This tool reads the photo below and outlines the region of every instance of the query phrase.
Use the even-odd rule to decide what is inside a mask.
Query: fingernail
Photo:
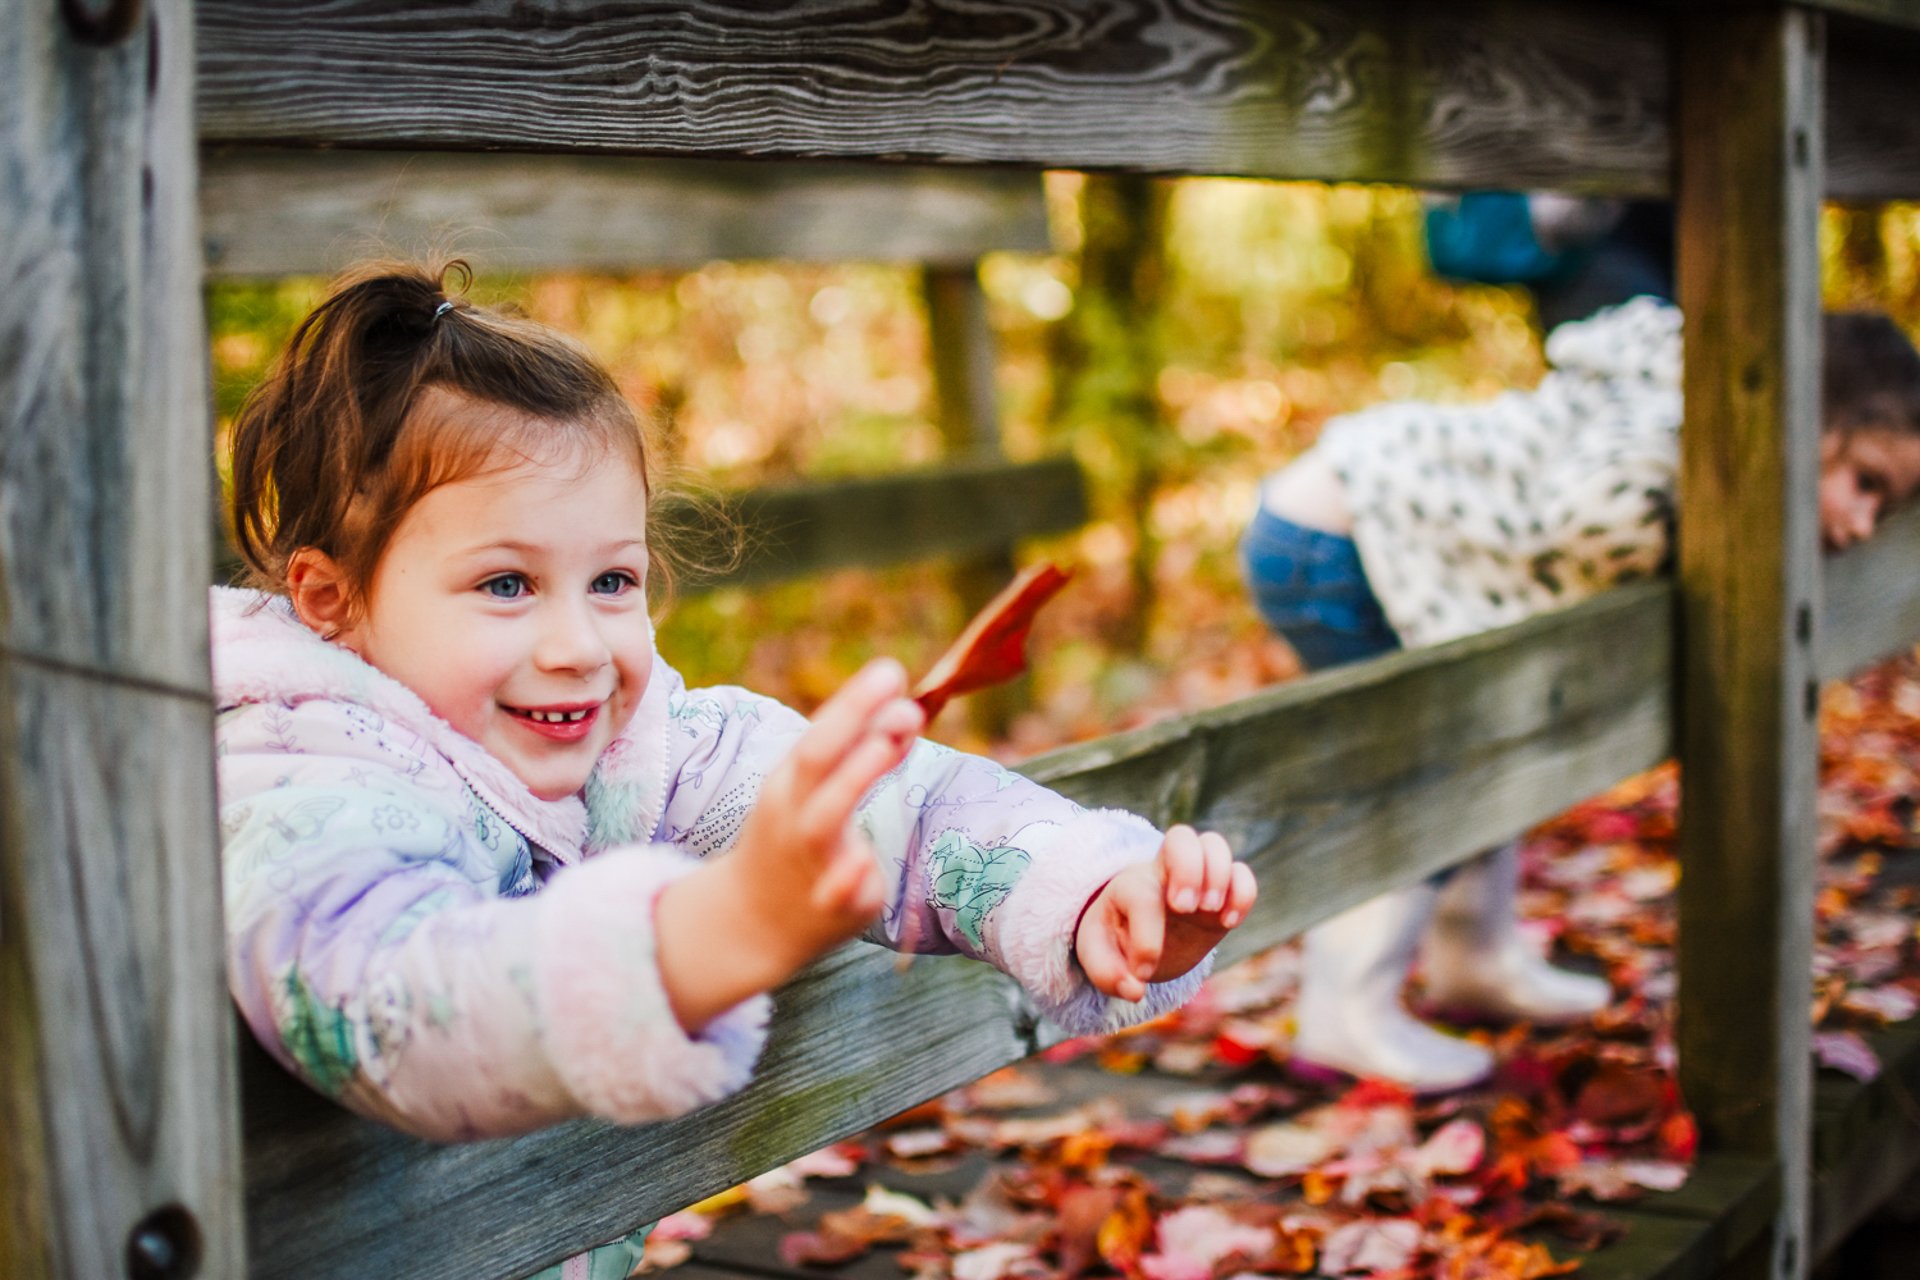
[[[1183,889],[1176,892],[1172,901],[1173,910],[1180,913],[1191,913],[1197,907],[1197,895],[1192,889]]]
[[[1230,929],[1237,926],[1241,918],[1240,914],[1236,911],[1230,911],[1225,913],[1221,917],[1221,922],[1223,926]]]
[[[1225,897],[1223,892],[1217,891],[1207,894],[1205,901],[1205,910],[1210,911],[1217,911],[1224,905]]]

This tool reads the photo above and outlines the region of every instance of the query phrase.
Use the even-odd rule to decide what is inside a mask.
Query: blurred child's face
[[[1820,523],[1823,543],[1831,550],[1843,549],[1870,536],[1887,509],[1911,497],[1920,486],[1920,434],[1887,428],[1865,427],[1845,432],[1827,432],[1822,439],[1822,467],[1819,491]]]
[[[407,512],[376,568],[360,618],[337,637],[370,663],[415,691],[435,713],[500,759],[542,800],[566,797],[582,789],[597,759],[636,711],[650,675],[654,648],[645,597],[645,490],[641,476],[623,460],[575,449],[550,460],[524,461],[434,489]]]

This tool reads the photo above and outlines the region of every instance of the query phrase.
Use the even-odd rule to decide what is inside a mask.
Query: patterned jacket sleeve
[[[653,958],[652,904],[663,887],[693,865],[669,849],[628,849],[559,873],[543,889],[534,877],[528,844],[505,824],[468,809],[479,802],[442,768],[355,708],[312,700],[295,706],[249,703],[221,713],[218,734],[231,988],[261,1044],[314,1088],[371,1117],[422,1136],[443,1140],[510,1134],[587,1113],[626,1123],[684,1112],[742,1086],[764,1037],[765,999],[741,1005],[692,1038],[683,1033],[666,1004]]]
[[[924,740],[864,798],[856,816],[896,885],[893,902],[868,936],[897,950],[959,953],[987,961],[1019,981],[1046,1017],[1074,1035],[1114,1030],[1176,1008],[1197,989],[1211,962],[1172,982],[1154,985],[1138,1004],[1105,997],[1090,985],[1073,954],[1073,934],[1085,905],[1120,868],[1155,856],[1161,836],[1147,821],[1123,811],[1087,809],[993,762]],[[800,715],[776,702],[735,688],[688,690],[662,665],[654,678],[673,682],[667,702],[667,781],[659,837],[703,856],[731,847],[767,773],[776,767],[807,725]]]

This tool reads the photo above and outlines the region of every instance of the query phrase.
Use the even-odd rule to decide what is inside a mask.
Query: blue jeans
[[[1244,533],[1240,547],[1243,574],[1258,612],[1271,628],[1287,640],[1310,671],[1370,658],[1401,647],[1366,579],[1353,539],[1300,525],[1260,508]]]
[[[1353,539],[1304,526],[1273,514],[1261,506],[1243,535],[1240,548],[1243,574],[1258,611],[1270,627],[1288,641],[1307,669],[1316,670],[1368,659],[1401,648],[1367,580]],[[1454,873],[1452,868],[1433,873],[1427,883],[1443,886]]]

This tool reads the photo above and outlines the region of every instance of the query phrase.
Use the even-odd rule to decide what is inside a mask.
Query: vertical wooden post
[[[1004,457],[997,404],[995,344],[976,264],[959,267],[929,266],[922,274],[939,427],[949,456],[973,459]],[[950,580],[965,617],[983,607],[1013,576],[1015,565],[1011,547],[967,559],[955,565]],[[965,704],[975,730],[990,739],[1004,736],[1012,718],[1031,698],[1030,680],[1024,679],[968,696]]]
[[[223,932],[214,808],[206,608],[210,439],[196,198],[193,7],[189,0],[0,0],[0,369],[0,1134],[0,1272],[10,1277],[239,1277],[245,1272],[231,1014],[221,966]]]
[[[1816,501],[1819,360],[1818,212],[1823,182],[1822,22],[1818,15],[1783,6],[1698,7],[1681,17],[1676,77],[1680,296],[1685,314],[1685,420],[1679,525],[1682,817],[1679,1039],[1682,1084],[1709,1147],[1775,1156],[1784,1192],[1772,1238],[1730,1268],[1739,1275],[1795,1277],[1808,1273],[1809,1027],[1816,776],[1814,630],[1819,615]]]

